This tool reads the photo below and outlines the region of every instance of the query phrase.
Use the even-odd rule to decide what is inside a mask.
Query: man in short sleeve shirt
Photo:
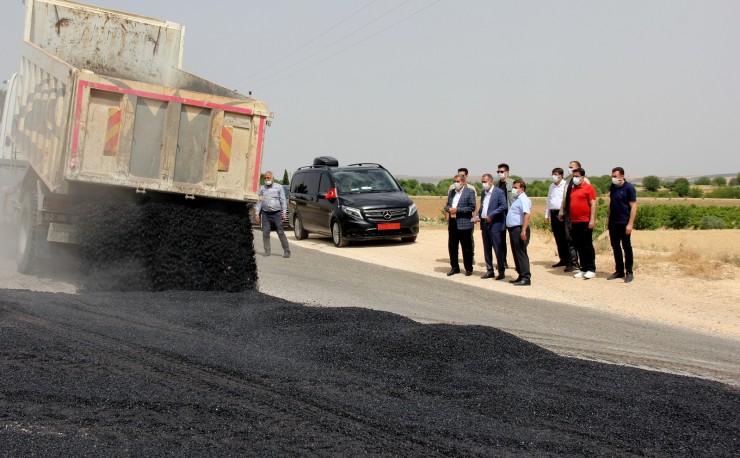
[[[623,278],[626,283],[633,281],[633,251],[631,245],[631,235],[635,218],[637,212],[636,191],[633,185],[624,178],[624,169],[616,166],[612,171],[612,184],[610,188],[610,201],[608,211],[608,226],[609,236],[615,259],[615,272],[609,276],[608,280]]]
[[[572,175],[573,186],[570,192],[569,201],[570,225],[574,245],[580,261],[580,270],[573,276],[577,278],[590,279],[596,277],[595,253],[592,236],[596,221],[596,191],[591,185],[585,182],[585,170],[579,167],[573,170]]]

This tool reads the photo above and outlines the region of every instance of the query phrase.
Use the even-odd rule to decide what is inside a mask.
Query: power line
[[[405,0],[404,2],[389,10],[367,23],[347,34],[332,42],[291,65],[285,67],[262,78],[253,81],[252,83],[257,83],[268,80],[278,74],[295,67],[308,60],[318,54],[344,40],[371,25],[379,20],[410,2],[412,0]]]
[[[283,61],[297,52],[303,49],[344,23],[375,2],[377,0],[372,0],[346,17],[337,23],[333,25],[307,42],[281,57],[264,67],[245,77],[243,81],[247,80],[252,77],[270,68]]]
[[[298,70],[294,72],[290,73],[272,81],[256,87],[253,89],[260,89],[288,78],[311,68],[363,43],[393,27],[400,23],[405,21],[442,1],[443,0],[437,0],[432,3],[397,21],[369,36],[353,44],[341,49],[334,53],[324,58]],[[258,81],[270,78],[268,77]]]

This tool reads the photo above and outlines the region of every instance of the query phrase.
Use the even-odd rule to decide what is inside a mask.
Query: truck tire
[[[300,214],[296,214],[293,222],[294,230],[294,234],[297,240],[305,240],[308,236],[308,231],[306,231],[303,225],[302,220]]]
[[[336,247],[344,247],[348,246],[349,242],[343,235],[338,221],[334,220],[332,223],[331,229],[332,235],[332,239]]]
[[[30,191],[25,194],[22,201],[20,215],[20,225],[18,233],[18,244],[17,267],[18,272],[25,274],[29,274],[35,271],[37,263],[37,243],[35,238],[37,227],[36,221],[37,217],[37,205],[38,203],[36,191]]]

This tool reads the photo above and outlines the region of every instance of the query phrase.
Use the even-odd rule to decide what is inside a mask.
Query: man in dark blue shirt
[[[615,260],[615,272],[609,276],[608,280],[623,278],[626,283],[633,281],[633,251],[631,245],[631,235],[637,210],[636,191],[633,185],[624,179],[624,168],[615,166],[612,170],[612,184],[610,188],[610,201],[608,209],[608,229]]]

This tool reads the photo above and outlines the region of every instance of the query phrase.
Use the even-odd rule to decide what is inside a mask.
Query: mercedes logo
[[[384,219],[388,220],[391,219],[391,212],[389,210],[385,210],[382,214]]]

